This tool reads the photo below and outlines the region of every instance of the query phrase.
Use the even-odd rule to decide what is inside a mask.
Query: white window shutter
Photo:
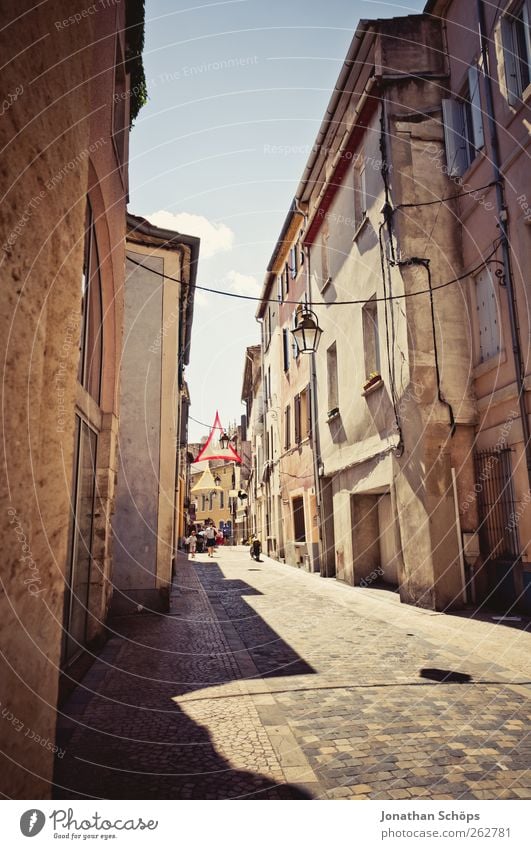
[[[503,16],[501,19],[501,34],[504,62],[504,68],[507,91],[507,99],[510,105],[516,104],[519,100],[518,91],[518,81],[515,50],[513,42],[513,37],[512,26],[510,18]]]
[[[491,273],[487,268],[475,277],[476,287],[476,299],[479,335],[480,361],[483,362],[497,355],[500,349],[500,330],[496,292]]]
[[[461,176],[467,168],[466,141],[464,136],[463,115],[463,110],[461,105],[458,101],[451,99],[442,99],[442,106],[445,142],[448,172],[449,176],[454,177]]]
[[[473,139],[474,147],[478,150],[484,147],[483,116],[482,114],[480,92],[480,75],[478,66],[474,65],[469,68],[468,73],[470,100],[471,110]]]

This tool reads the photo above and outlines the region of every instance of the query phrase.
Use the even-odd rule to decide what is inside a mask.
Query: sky
[[[136,120],[130,139],[130,211],[162,227],[201,237],[197,284],[231,293],[259,296],[266,269],[359,20],[421,12],[426,0],[404,0],[394,3],[348,0],[233,0],[207,3],[177,0],[147,0],[144,60],[149,99]],[[189,438],[192,443],[207,435],[218,409],[223,427],[240,420],[242,414],[241,393],[246,346],[260,343],[260,328],[255,319],[257,303],[196,291],[190,362],[185,372],[191,395]]]

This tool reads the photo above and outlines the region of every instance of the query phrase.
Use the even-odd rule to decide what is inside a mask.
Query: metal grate
[[[499,448],[478,452],[475,456],[476,490],[478,497],[478,506],[480,522],[479,534],[482,554],[489,560],[513,560],[520,555],[520,547],[516,525],[513,519],[515,509],[511,462],[511,448]]]

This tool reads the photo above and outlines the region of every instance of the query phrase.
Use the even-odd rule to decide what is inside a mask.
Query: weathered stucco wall
[[[1,791],[12,798],[39,798],[49,796],[52,771],[63,605],[63,583],[68,539],[80,309],[80,286],[88,160],[89,130],[89,92],[85,81],[90,77],[90,54],[82,50],[86,32],[73,28],[67,39],[49,23],[83,8],[81,2],[53,2],[32,10],[24,19],[24,26],[5,24],[22,10],[13,4],[2,3],[3,91],[20,94],[2,117],[0,175],[5,198],[0,208],[1,271],[0,341],[2,357],[3,432],[1,504],[2,563],[0,567],[4,592],[0,604],[0,637],[4,654],[0,672],[0,700],[5,711],[0,722]],[[50,33],[44,44],[32,46],[45,33]]]
[[[124,344],[121,367],[121,414],[118,449],[118,482],[116,496],[116,509],[113,521],[115,544],[113,579],[114,584],[113,607],[120,606],[121,596],[138,598],[139,602],[146,603],[150,591],[156,589],[160,447],[160,412],[162,347],[160,338],[162,313],[163,281],[148,270],[152,268],[160,273],[164,270],[163,258],[142,255],[129,247],[128,251],[135,260],[143,263],[148,269],[139,268],[128,261],[126,266]]]

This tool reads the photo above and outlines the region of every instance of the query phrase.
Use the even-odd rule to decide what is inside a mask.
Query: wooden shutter
[[[519,90],[517,68],[517,59],[515,47],[513,43],[513,26],[510,16],[502,16],[500,23],[501,41],[503,53],[504,74],[506,86],[508,104],[513,105],[517,103],[519,99]]]
[[[312,403],[311,386],[312,385],[308,384],[306,390],[306,431],[308,436],[311,437],[312,431]]]
[[[451,99],[442,99],[442,106],[447,165],[449,176],[454,177],[461,176],[467,168],[468,164],[463,116],[463,107],[459,101]]]
[[[299,444],[301,440],[301,400],[300,395],[296,395],[294,401],[294,417],[295,443]]]
[[[288,337],[289,331],[287,328],[283,328],[282,332],[283,340],[283,363],[284,371],[287,371],[289,368],[289,339]]]
[[[474,65],[469,68],[468,73],[469,92],[471,112],[473,140],[474,146],[477,150],[481,149],[484,145],[483,118],[481,106],[480,89],[480,74],[477,65]]]

